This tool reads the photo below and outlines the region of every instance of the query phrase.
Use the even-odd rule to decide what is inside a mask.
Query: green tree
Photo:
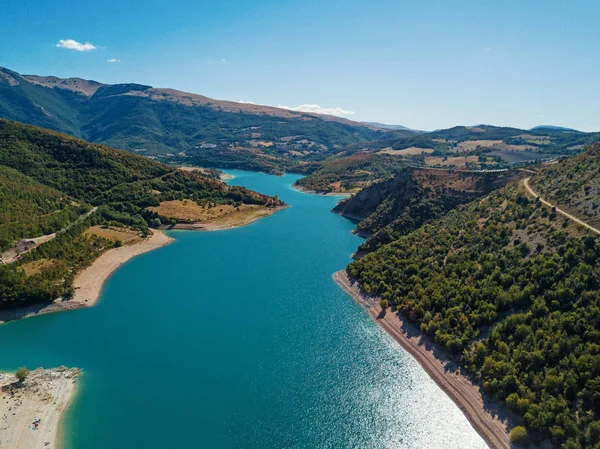
[[[15,376],[20,384],[21,383],[27,378],[29,374],[29,370],[28,369],[24,367],[21,367],[15,371]]]
[[[596,444],[600,442],[600,421],[593,421],[588,427],[585,434],[586,440],[590,447],[595,447]]]
[[[513,428],[510,432],[510,439],[511,443],[517,446],[523,446],[527,444],[529,440],[529,437],[526,428],[522,426],[518,426]]]

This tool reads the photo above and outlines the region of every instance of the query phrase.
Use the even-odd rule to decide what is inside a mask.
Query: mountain
[[[388,301],[392,311],[419,325],[422,332],[432,337],[442,350],[454,355],[477,384],[489,395],[496,398],[515,414],[533,442],[564,448],[597,448],[600,425],[600,261],[600,240],[597,234],[568,218],[529,193],[523,180],[516,180],[486,196],[456,208],[437,220],[430,221],[349,265],[348,274],[358,281],[363,291]],[[597,220],[600,211],[590,205],[597,203],[593,197],[588,204],[580,203],[589,189],[596,198],[600,146],[598,142],[580,155],[562,163],[550,164],[531,176],[532,185],[543,191],[542,198],[557,202],[557,208],[567,208],[584,220]],[[559,182],[580,176],[584,181],[564,186]]]
[[[185,172],[128,152],[90,143],[59,133],[0,119],[0,262],[0,308],[48,302],[60,296],[71,295],[74,276],[107,249],[122,244],[120,235],[138,241],[149,233],[148,227],[174,223],[180,218],[172,209],[177,206],[188,215],[191,211],[208,220],[228,213],[228,219],[235,216],[236,212],[264,214],[270,208],[282,205],[277,199],[239,187],[230,187],[215,179],[196,173]],[[32,251],[26,252],[40,240],[47,241]]]
[[[297,161],[312,160],[327,150],[334,150],[348,144],[377,139],[395,132],[333,116],[299,112],[267,106],[216,100],[199,95],[137,84],[125,84],[109,85],[77,78],[63,79],[49,76],[21,75],[8,69],[0,68],[0,117],[64,132],[86,140],[136,152],[168,162],[227,167],[263,169],[276,173],[296,165]]]
[[[64,132],[89,141],[124,149],[171,164],[256,170],[279,174],[285,171],[308,172],[317,168],[321,162],[358,153],[386,153],[411,159],[413,165],[440,167],[500,168],[578,152],[586,145],[600,138],[600,133],[562,132],[547,127],[531,130],[481,125],[470,127],[461,126],[426,133],[399,126],[355,122],[343,118],[246,103],[216,100],[200,95],[134,83],[110,85],[79,78],[59,78],[50,76],[22,75],[8,69],[0,68],[0,117]]]
[[[582,132],[574,129],[559,126],[547,125],[540,125],[532,128],[530,129],[533,131],[540,131],[547,130],[563,132],[574,132],[578,133]]]
[[[407,127],[399,125],[393,125],[385,124],[378,122],[370,122],[364,121],[361,123],[379,128],[386,129],[395,130],[399,130],[418,131]]]

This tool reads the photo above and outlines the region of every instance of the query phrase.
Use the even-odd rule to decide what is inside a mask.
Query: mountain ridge
[[[253,103],[237,102],[229,100],[220,100],[199,94],[182,91],[177,89],[157,87],[135,83],[124,83],[108,84],[76,77],[63,78],[50,75],[22,75],[7,68],[0,66],[0,73],[7,70],[20,77],[34,84],[44,87],[66,90],[82,94],[91,98],[101,87],[130,86],[145,86],[153,95],[146,96],[156,100],[177,102],[181,104],[192,106],[206,105],[222,111],[271,115],[281,117],[299,117],[306,116],[375,129],[383,129],[366,122],[354,121],[341,117],[331,115],[297,111],[278,107]],[[125,91],[122,95],[137,95],[131,91]],[[18,83],[18,78],[12,81]],[[403,127],[400,129],[409,129]]]

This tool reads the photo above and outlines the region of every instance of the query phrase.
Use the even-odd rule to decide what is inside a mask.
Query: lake
[[[70,366],[83,368],[80,391],[66,418],[63,431],[66,449],[263,448],[410,448],[479,449],[486,446],[456,406],[406,352],[370,319],[369,315],[336,285],[330,275],[345,267],[361,239],[351,233],[353,223],[329,212],[339,198],[305,194],[290,188],[297,175],[276,176],[228,170],[235,178],[229,182],[280,197],[291,207],[245,227],[219,232],[172,231],[173,244],[140,256],[121,267],[108,279],[97,307],[62,313],[40,316],[0,326],[0,369]]]

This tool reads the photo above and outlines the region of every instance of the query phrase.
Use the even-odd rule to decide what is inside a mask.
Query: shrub
[[[510,439],[511,443],[517,446],[523,446],[527,444],[529,440],[529,437],[526,428],[522,426],[515,426],[510,432]]]
[[[19,382],[20,383],[21,383],[27,378],[29,374],[29,370],[27,368],[23,367],[21,367],[15,372],[15,376]]]

